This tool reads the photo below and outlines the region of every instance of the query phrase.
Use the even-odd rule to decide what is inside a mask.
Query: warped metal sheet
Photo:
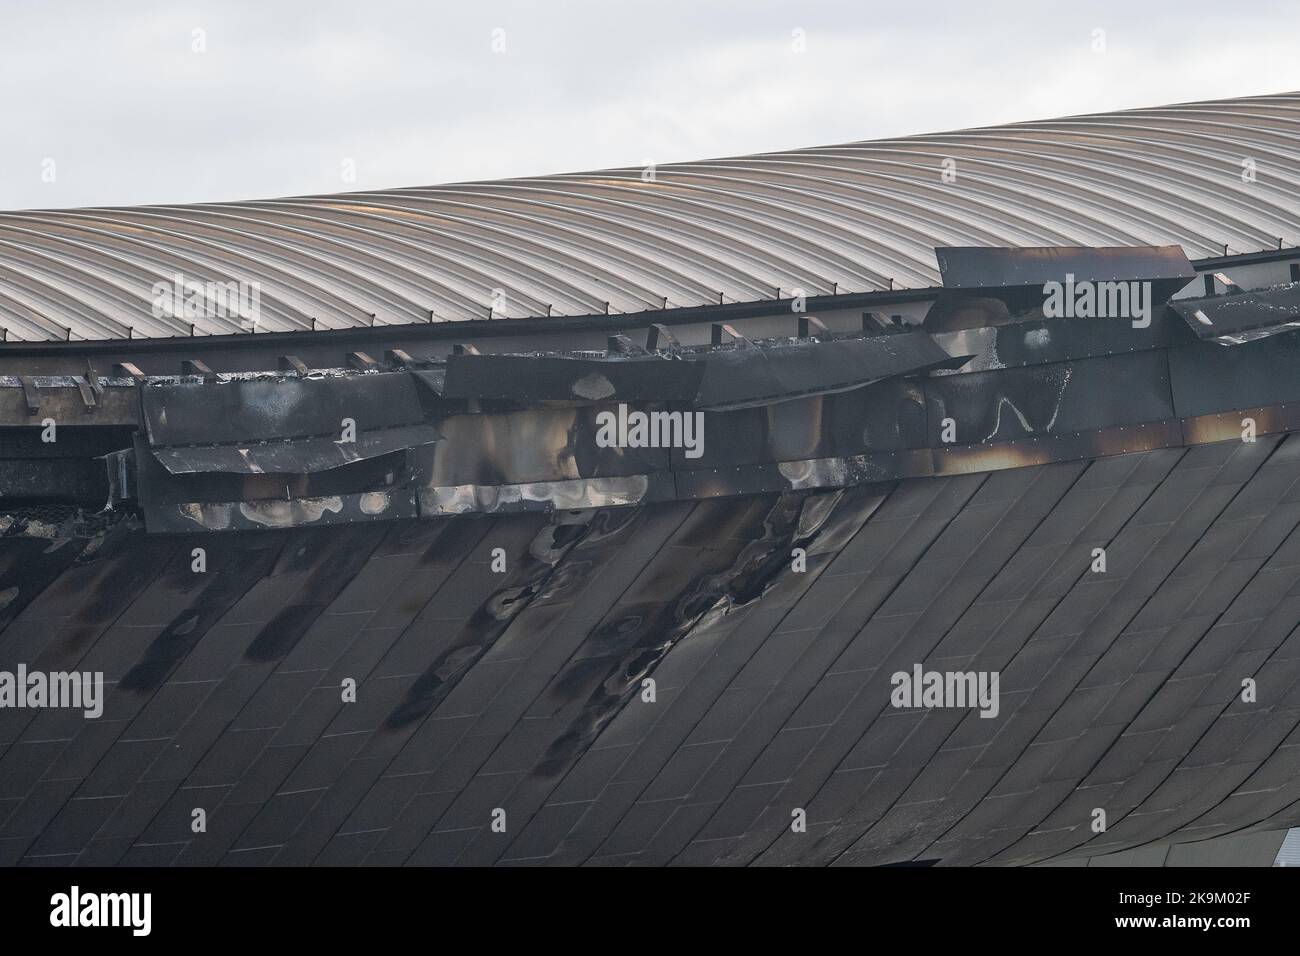
[[[1191,341],[1191,336],[1179,323],[1153,322],[1145,328],[1134,328],[1131,322],[1109,322],[1090,319],[1049,319],[963,329],[957,331],[934,333],[935,341],[951,354],[971,355],[969,362],[957,370],[937,370],[935,374],[957,374],[1048,363],[1160,348]]]
[[[441,437],[432,425],[421,424],[386,428],[358,433],[354,442],[343,442],[331,437],[244,445],[197,445],[155,448],[152,455],[172,474],[227,473],[262,474],[310,474],[434,443]]]
[[[736,409],[857,388],[885,379],[941,367],[953,368],[962,364],[921,331],[863,338],[795,341],[658,355],[605,359],[539,355],[451,355],[440,393],[442,398],[583,401],[659,401],[689,404],[700,409]]]
[[[600,415],[618,412],[617,406],[601,404],[564,407],[548,407],[480,414],[456,414],[438,418],[435,424],[443,439],[414,453],[427,484],[432,487],[507,485],[592,478],[608,478],[668,471],[669,453],[668,448],[602,446],[598,441]],[[633,411],[650,412],[662,410],[659,404],[644,404]]]
[[[471,513],[496,513],[539,512],[626,506],[670,500],[677,496],[673,475],[666,473],[498,485],[470,484],[455,486],[430,486],[419,489],[419,503],[422,516],[434,516]]]
[[[934,378],[923,383],[929,414],[930,444],[937,448],[950,444],[964,445],[1005,441],[1016,438],[1170,420],[1175,417],[1165,353],[1156,351]],[[953,421],[952,435],[945,441],[945,420]]]
[[[660,401],[691,402],[696,397],[705,365],[704,359],[688,361],[666,355],[607,359],[539,355],[482,354],[449,356],[440,395],[444,398],[521,400],[526,401]]]
[[[1180,246],[1139,247],[1052,247],[1030,248],[946,247],[935,249],[945,284],[924,319],[925,330],[937,333],[999,325],[1016,321],[1058,317],[1044,314],[1050,287],[1073,307],[1074,295],[1088,295],[1125,309],[1107,317],[1102,311],[1094,321],[1117,325],[1134,322],[1151,324],[1159,307],[1197,275]],[[1144,315],[1132,315],[1140,301]]]
[[[152,532],[179,533],[202,531],[256,531],[333,525],[389,519],[412,518],[417,516],[416,492],[408,487],[317,497],[280,499],[181,502],[151,509],[147,517]]]
[[[216,445],[340,435],[346,418],[354,421],[357,432],[422,423],[425,417],[412,376],[405,372],[303,378],[283,377],[210,383],[152,384],[140,386],[142,408],[149,441],[153,446]]]
[[[924,332],[910,332],[866,338],[797,343],[782,347],[755,349],[744,348],[711,354],[706,362],[704,375],[695,404],[704,409],[736,409],[819,394],[855,389],[889,378],[940,368],[960,367],[965,358],[952,356]]]
[[[1233,409],[1286,404],[1300,400],[1300,333],[1292,332],[1226,349],[1207,341],[1169,350],[1168,357],[1171,387],[1177,414],[1182,417],[1207,415]]]
[[[921,379],[889,379],[852,392],[811,396],[786,402],[730,411],[703,413],[703,453],[698,459],[688,458],[684,449],[672,449],[672,466],[675,471],[733,468],[740,465],[846,457],[926,446],[926,413]]]
[[[1237,345],[1300,328],[1300,282],[1281,286],[1207,298],[1179,300],[1169,303],[1199,338],[1223,345]]]

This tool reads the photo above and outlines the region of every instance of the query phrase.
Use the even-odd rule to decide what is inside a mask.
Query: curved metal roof
[[[0,213],[0,327],[12,341],[223,334],[254,329],[210,307],[189,318],[156,310],[155,284],[186,281],[254,283],[261,301],[256,331],[276,331],[475,319],[623,313],[817,295],[937,286],[934,247],[946,245],[1182,245],[1192,259],[1276,249],[1300,244],[1300,92],[1129,111],[688,163],[509,180],[230,203]]]

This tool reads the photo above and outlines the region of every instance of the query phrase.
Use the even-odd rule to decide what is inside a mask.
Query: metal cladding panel
[[[231,203],[7,212],[0,216],[0,327],[11,340],[64,341],[319,330],[488,319],[616,315],[768,301],[783,310],[799,296],[931,288],[940,282],[933,249],[945,246],[1181,246],[1191,259],[1296,246],[1300,164],[1300,95],[1289,93],[1011,124],[995,127],[658,166],[651,184],[640,167],[518,179]],[[234,292],[234,307],[170,316],[153,288],[176,277]],[[1248,184],[1239,176],[1242,156],[1258,157],[1263,174]],[[939,157],[955,162],[956,186],[939,175]]]
[[[784,462],[896,451],[926,446],[924,399],[919,381],[898,379],[875,384],[849,393],[821,395],[758,407],[724,412],[703,412],[703,455],[691,459],[681,447],[670,450],[673,471],[687,471],[771,462]]]
[[[644,864],[1019,864],[1090,857],[1159,842],[1300,823],[1300,781],[1285,743],[1300,732],[1300,666],[1292,637],[1300,575],[1300,448],[1291,437],[858,487],[830,493],[780,493],[546,514],[495,514],[212,536],[150,537],[126,520],[94,538],[0,537],[0,671],[27,664],[104,673],[103,718],[68,709],[0,708],[0,864]],[[998,710],[896,705],[892,675],[918,667],[1001,674]],[[196,790],[214,798],[205,834],[191,830]],[[357,704],[342,703],[337,682],[357,677]],[[1258,702],[1241,701],[1242,674],[1259,681]],[[207,548],[207,573],[190,571],[194,543]],[[1089,570],[1097,546],[1109,555],[1105,579]],[[506,834],[491,831],[494,807],[510,815]],[[1109,810],[1104,834],[1089,827],[1096,806]],[[807,810],[807,831],[791,832],[794,808]],[[642,699],[648,678],[659,687],[654,705]]]
[[[1151,325],[1167,299],[1197,275],[1180,247],[1069,248],[1065,247],[1021,248],[944,247],[936,250],[945,285],[926,314],[923,326],[932,333],[950,332],[1073,315],[1078,304],[1080,317],[1090,314],[1106,319],[1106,324],[1133,323]]]
[[[311,474],[433,443],[441,436],[431,424],[392,427],[359,433],[354,441],[344,442],[332,437],[243,445],[196,445],[153,449],[153,456],[172,474],[235,473],[252,474]]]
[[[141,398],[144,422],[152,446],[216,445],[340,435],[345,418],[355,422],[358,433],[373,429],[423,423],[424,415],[412,376],[402,372],[313,378],[276,378],[141,386]]]
[[[692,402],[696,398],[705,362],[676,360],[666,355],[612,360],[540,355],[486,355],[452,355],[448,357],[445,379],[440,392],[443,398],[486,399],[511,399],[527,401],[599,401],[603,400]]]
[[[960,369],[937,374],[956,374],[1040,364],[1162,348],[1191,341],[1193,337],[1178,323],[1157,320],[1145,327],[1135,327],[1130,320],[1071,318],[1019,322],[935,333],[934,340],[950,354],[972,356]]]
[[[932,447],[944,446],[944,419],[955,421],[955,444],[966,445],[995,442],[1040,435],[1067,433],[1140,423],[1165,421],[1175,417],[1165,352],[1133,352],[1123,355],[928,379],[924,384]]]
[[[862,338],[788,341],[630,358],[587,359],[552,355],[453,355],[448,358],[446,375],[439,392],[444,399],[489,399],[521,401],[649,401],[688,404],[696,408],[721,410],[762,405],[813,395],[859,388],[874,382],[940,367],[958,367],[961,363],[921,331]]]
[[[1185,418],[1211,414],[1227,410],[1287,404],[1300,400],[1300,378],[1297,374],[1300,361],[1300,332],[1292,332],[1226,349],[1211,343],[1200,343],[1170,350],[1168,361],[1175,408],[1178,415]]]
[[[673,500],[680,496],[679,486],[670,472],[616,477],[587,478],[492,485],[426,485],[418,489],[419,510],[423,517],[475,513],[491,514],[525,512],[542,512],[626,506]]]
[[[1199,338],[1211,340],[1223,345],[1236,345],[1293,330],[1300,325],[1300,282],[1262,290],[1253,290],[1208,298],[1180,300],[1170,304]]]
[[[0,426],[38,425],[44,417],[53,417],[59,421],[81,425],[127,425],[137,419],[138,398],[134,389],[116,386],[104,387],[94,398],[94,405],[88,405],[81,389],[75,381],[64,377],[31,376],[30,381],[34,388],[35,409],[28,407],[26,391],[14,377],[0,376]],[[79,384],[90,388],[83,378]]]
[[[627,476],[668,471],[668,448],[603,446],[597,442],[601,432],[598,417],[605,413],[618,417],[618,405],[595,404],[569,407],[547,407],[500,413],[452,415],[435,421],[443,440],[430,447],[432,456],[423,470],[429,487],[472,485],[489,486]],[[659,404],[639,404],[633,411],[646,413],[666,410]]]
[[[910,332],[857,339],[800,342],[766,348],[739,348],[710,354],[705,362],[705,371],[695,403],[700,408],[727,409],[785,401],[803,396],[858,388],[889,378],[912,374],[941,366],[950,367],[961,364],[924,332]]]

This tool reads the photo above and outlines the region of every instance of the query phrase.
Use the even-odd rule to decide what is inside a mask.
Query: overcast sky
[[[410,185],[667,162],[1192,100],[1300,89],[1296,0],[1069,3],[900,0],[893,2],[512,2],[390,2],[386,0],[191,3],[173,0],[20,3],[0,0],[0,208],[225,200]]]

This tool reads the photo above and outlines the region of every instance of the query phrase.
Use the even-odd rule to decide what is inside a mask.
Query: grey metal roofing
[[[1127,111],[663,166],[649,178],[636,168],[487,182],[230,203],[0,213],[0,328],[13,340],[149,337],[250,331],[235,318],[211,316],[190,320],[154,316],[152,286],[181,274],[191,280],[257,283],[262,301],[258,330],[273,331],[491,318],[617,313],[787,298],[798,289],[809,295],[930,287],[939,283],[933,248],[942,245],[1182,245],[1191,258],[1271,250],[1300,244],[1300,94],[1291,93]],[[1254,182],[1243,177],[1243,161],[1253,162]],[[957,180],[943,181],[949,158]]]
[[[759,495],[582,512],[449,518],[206,537],[207,574],[191,574],[193,536],[150,536],[124,527],[94,538],[0,537],[0,666],[104,672],[104,715],[87,721],[78,710],[0,708],[0,864],[436,863],[1009,864],[1091,857],[1146,845],[1300,825],[1300,438],[1289,436],[867,486],[824,494]],[[891,674],[917,665],[1001,673],[999,714],[990,720],[971,710],[891,708]],[[806,572],[790,569],[790,542],[807,548]],[[1110,555],[1105,575],[1089,571],[1094,546]],[[357,680],[356,703],[341,702],[343,679]],[[495,548],[507,553],[507,574],[490,570]],[[807,832],[791,830],[795,809],[807,810]],[[506,811],[506,833],[489,829],[496,808]],[[1258,681],[1256,698],[1242,700],[1242,677]],[[1093,833],[1094,808],[1106,810],[1106,832]],[[191,828],[197,807],[206,809],[206,832]],[[657,682],[656,701],[643,699],[643,678]]]

